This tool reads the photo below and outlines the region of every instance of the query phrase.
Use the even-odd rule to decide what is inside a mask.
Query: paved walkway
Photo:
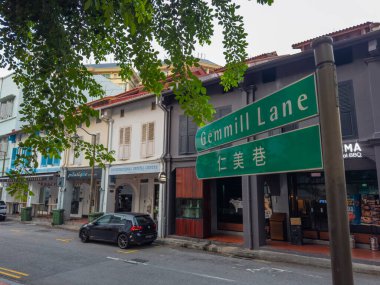
[[[329,245],[315,244],[293,245],[287,242],[282,242],[268,241],[268,244],[262,247],[258,250],[250,250],[242,247],[243,237],[235,235],[220,235],[211,237],[207,239],[197,239],[173,236],[157,240],[157,243],[173,246],[177,246],[213,252],[231,256],[266,260],[274,262],[285,262],[306,265],[325,267],[329,268],[331,265],[329,255]],[[380,251],[372,251],[368,249],[357,248],[352,249],[353,267],[355,272],[374,274],[380,275]],[[81,225],[87,222],[87,219],[77,219],[68,221],[63,225],[53,227],[74,231],[78,231]],[[52,227],[51,222],[51,218],[45,217],[41,218],[35,217],[30,223]],[[20,221],[19,215],[10,215],[6,219],[16,221]]]

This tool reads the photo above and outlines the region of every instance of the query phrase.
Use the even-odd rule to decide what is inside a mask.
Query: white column
[[[165,230],[164,231],[165,221],[164,212],[165,208],[165,204],[164,197],[165,197],[164,192],[166,190],[165,183],[160,183],[159,192],[159,201],[158,220],[158,237],[163,238]]]

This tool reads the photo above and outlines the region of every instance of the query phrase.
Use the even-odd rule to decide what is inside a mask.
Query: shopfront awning
[[[25,177],[27,181],[41,181],[57,179],[59,175],[59,173],[50,173],[46,174],[42,174],[30,175],[24,176]],[[15,180],[7,176],[2,176],[4,177],[0,177],[0,182],[15,182]]]

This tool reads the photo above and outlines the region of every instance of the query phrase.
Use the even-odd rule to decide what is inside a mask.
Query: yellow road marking
[[[16,232],[22,232],[22,230],[16,229],[12,229],[9,231]]]
[[[0,266],[0,270],[2,270],[14,273],[20,275],[25,276],[29,276],[29,274],[28,274],[14,270],[9,269],[1,267]]]
[[[60,241],[66,243],[67,243],[73,240],[74,239],[57,239],[55,240]]]
[[[8,273],[1,271],[0,270],[0,274],[3,275],[19,279],[22,277],[12,274]]]
[[[127,251],[119,250],[116,252],[126,254],[137,252],[139,250],[131,250]]]

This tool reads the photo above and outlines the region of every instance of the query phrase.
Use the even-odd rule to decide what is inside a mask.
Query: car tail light
[[[141,226],[132,226],[131,229],[131,231],[139,231],[143,229],[143,227]]]

